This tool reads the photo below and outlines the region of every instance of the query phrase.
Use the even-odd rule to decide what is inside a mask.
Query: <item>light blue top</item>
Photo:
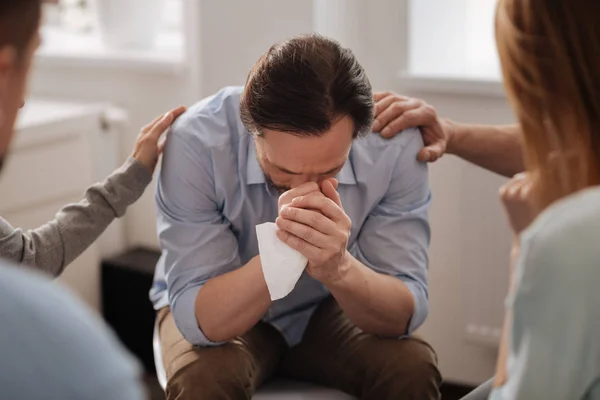
[[[507,369],[508,379],[504,386],[493,391],[490,400],[530,399],[559,400],[600,399],[600,188],[594,188],[571,196],[548,208],[523,235],[521,246],[521,254],[515,273],[517,287],[514,296],[507,298],[507,307],[513,314]]]
[[[139,364],[125,350],[107,327],[63,287],[23,268],[18,269],[2,262],[0,266],[0,400],[137,400],[145,398],[145,393],[141,385]]]
[[[177,120],[169,136],[156,193],[158,212],[158,233],[162,249],[162,256],[157,267],[151,298],[156,309],[170,305],[177,326],[188,341],[197,345],[213,345],[200,330],[195,315],[194,306],[198,291],[211,278],[239,268],[259,253],[255,225],[274,221],[277,216],[277,195],[270,193],[256,157],[254,141],[242,124],[239,114],[240,87],[229,87],[195,105]],[[340,183],[339,192],[346,212],[353,222],[349,248],[352,254],[365,265],[381,273],[396,276],[406,284],[414,296],[415,310],[409,329],[410,333],[423,323],[428,312],[427,283],[428,248],[430,233],[427,214],[430,198],[426,165],[418,162],[415,157],[424,144],[417,129],[403,133],[390,141],[373,134],[353,144],[349,159],[337,177]],[[263,318],[281,331],[290,346],[299,343],[312,312],[329,293],[324,285],[304,274],[290,295],[273,303]]]

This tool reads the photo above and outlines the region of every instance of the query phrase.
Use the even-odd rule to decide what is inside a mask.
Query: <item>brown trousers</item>
[[[435,353],[427,343],[415,337],[404,339],[386,339],[364,333],[347,318],[334,299],[330,297],[321,304],[312,316],[301,344],[293,348],[288,348],[281,334],[270,325],[260,322],[246,334],[218,347],[197,348],[191,345],[182,337],[175,324],[169,309],[164,307],[157,313],[163,360],[168,380],[166,392],[168,400],[227,399],[250,399],[257,388],[272,376],[279,376],[313,383],[338,389],[362,399],[384,400],[389,399],[410,399],[423,400],[440,398],[439,388],[441,381]]]

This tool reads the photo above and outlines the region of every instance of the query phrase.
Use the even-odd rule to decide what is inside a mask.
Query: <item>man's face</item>
[[[269,130],[265,130],[262,136],[255,137],[258,161],[270,186],[281,193],[310,181],[319,182],[327,178],[333,177],[341,171],[348,157],[352,143],[354,130],[353,121],[348,115],[336,121],[330,130],[320,137],[296,136],[289,133]]]
[[[29,72],[35,50],[39,47],[41,41],[40,37],[37,33],[30,41],[27,47],[21,54],[17,55],[11,47],[0,48],[0,168],[8,149],[13,136],[15,122],[19,109],[23,107],[26,93]]]

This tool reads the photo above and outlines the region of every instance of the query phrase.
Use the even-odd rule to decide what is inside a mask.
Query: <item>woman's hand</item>
[[[531,175],[527,173],[522,173],[516,175],[499,190],[500,197],[506,211],[509,221],[513,233],[517,236],[532,223],[538,214],[534,206],[534,194],[535,186]]]
[[[165,141],[160,138],[177,118],[186,111],[186,106],[180,106],[158,117],[153,121],[142,129],[138,136],[133,150],[132,157],[150,170],[154,171],[160,155],[163,151]]]

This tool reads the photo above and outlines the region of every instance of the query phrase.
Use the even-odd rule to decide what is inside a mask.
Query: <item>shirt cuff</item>
[[[426,291],[421,284],[404,275],[399,275],[398,277],[408,288],[413,296],[414,302],[414,312],[409,324],[406,335],[410,335],[423,324],[427,317],[429,312],[428,303],[428,297]]]
[[[214,342],[209,340],[201,330],[197,321],[195,310],[196,299],[199,291],[202,286],[188,288],[171,302],[171,311],[176,325],[183,336],[188,342],[195,346],[219,346],[225,342]]]

